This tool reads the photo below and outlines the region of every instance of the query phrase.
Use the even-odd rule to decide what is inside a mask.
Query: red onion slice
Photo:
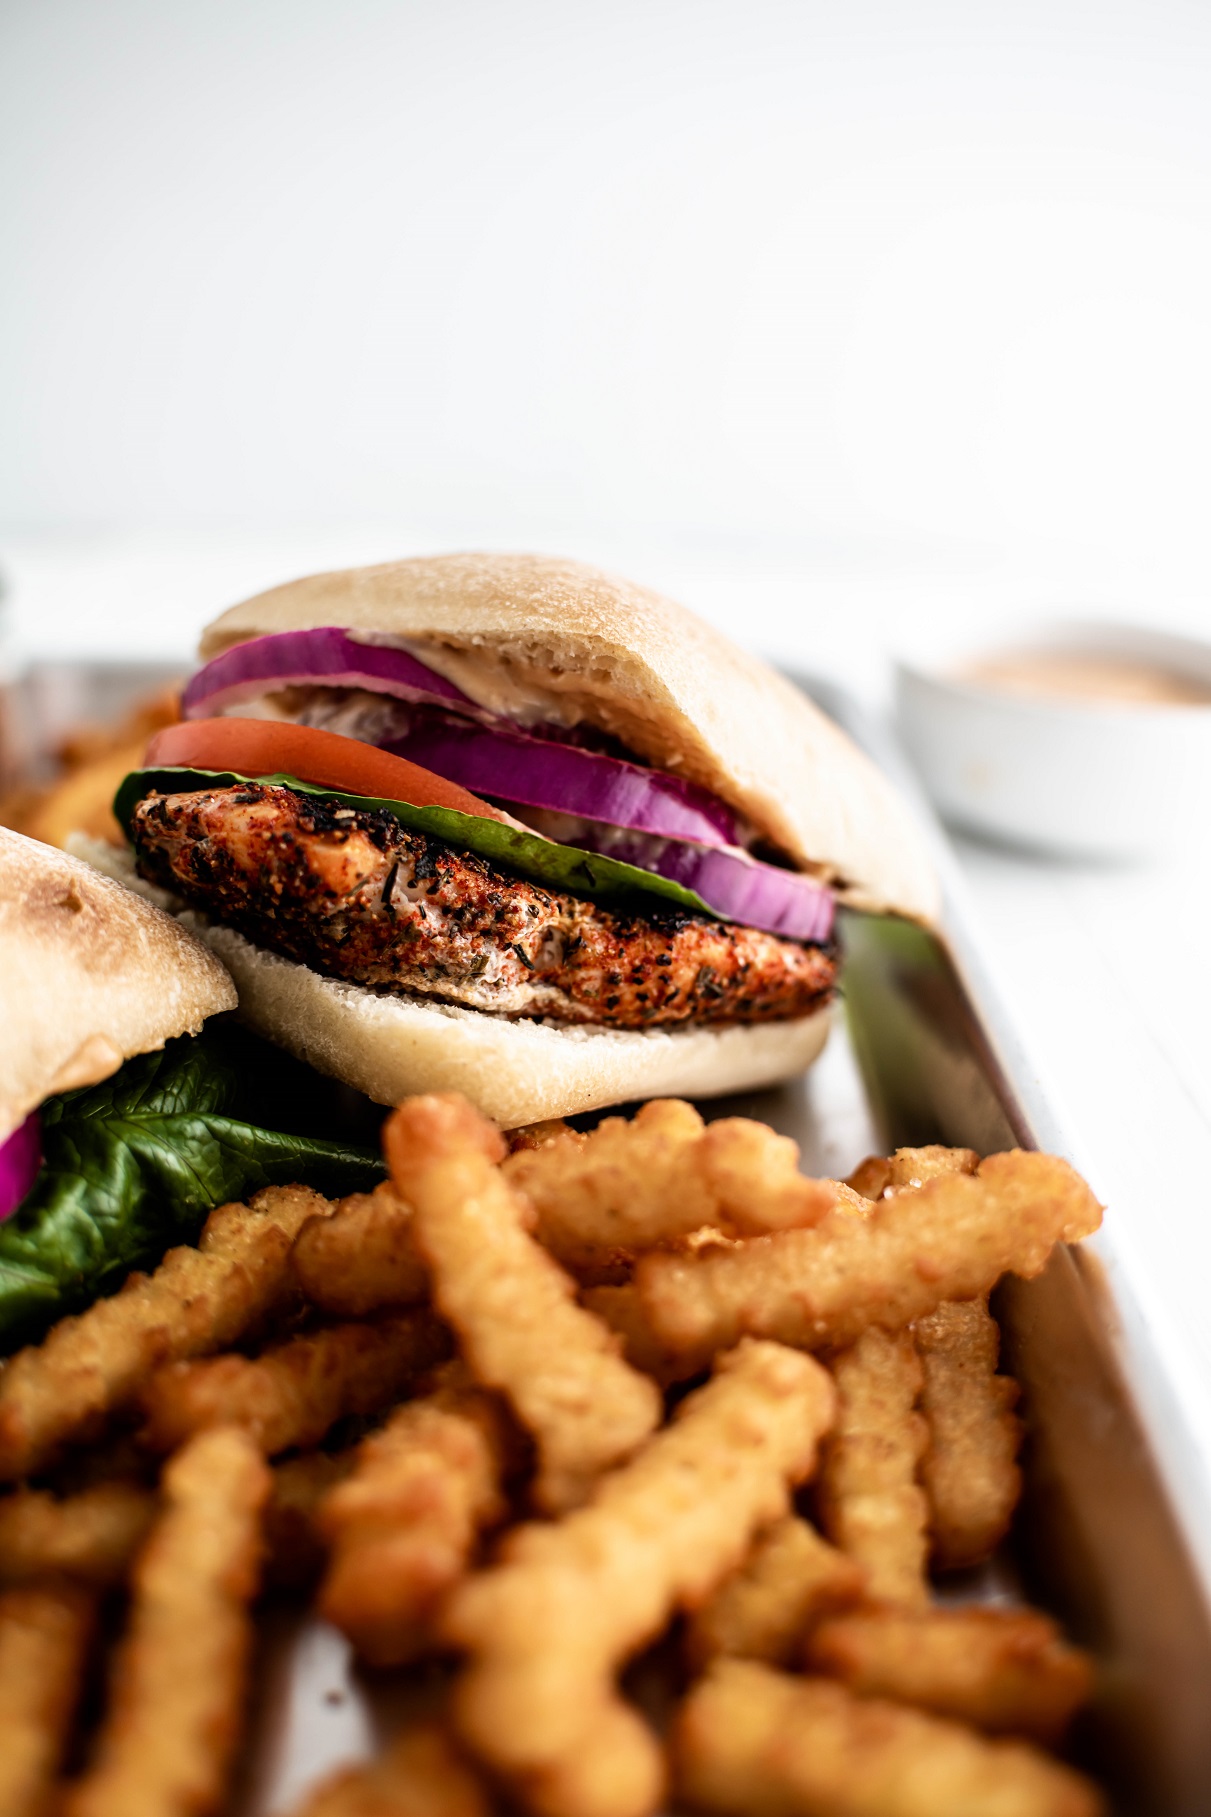
[[[364,689],[413,701],[439,702],[473,712],[479,710],[460,689],[402,649],[356,642],[337,626],[317,629],[268,634],[231,647],[198,671],[183,690],[182,712],[185,719],[215,716],[227,707],[264,693],[268,689],[300,684]]]
[[[406,716],[406,726],[381,739],[384,747],[480,795],[652,835],[716,846],[737,844],[738,834],[735,816],[718,798],[680,778],[577,747],[459,720],[444,714],[420,711]]]
[[[830,938],[836,907],[829,887],[812,877],[755,860],[739,849],[696,845],[675,840],[653,838],[601,824],[581,821],[570,827],[540,817],[537,829],[568,843],[664,876],[693,891],[720,918],[794,940],[821,944]]]
[[[7,1218],[16,1210],[28,1193],[38,1173],[42,1161],[40,1118],[35,1111],[0,1146],[0,1219]]]
[[[266,635],[235,646],[201,669],[183,691],[184,718],[208,717],[273,688],[301,685],[364,690],[410,703],[417,711],[390,710],[387,724],[369,731],[371,740],[479,794],[534,810],[537,829],[546,814],[567,822],[569,830],[550,833],[560,842],[610,856],[683,884],[721,918],[797,940],[823,942],[831,935],[835,908],[829,889],[811,876],[756,861],[740,848],[737,818],[719,798],[685,780],[570,743],[502,727],[483,725],[481,710],[462,691],[404,650],[356,642],[338,627]],[[0,1217],[5,1214],[3,1191],[5,1147],[0,1153]]]

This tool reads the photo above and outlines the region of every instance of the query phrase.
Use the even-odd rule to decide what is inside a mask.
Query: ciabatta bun
[[[653,766],[676,772],[717,793],[805,870],[824,878],[849,904],[930,921],[938,910],[937,888],[929,858],[911,820],[880,772],[795,686],[688,611],[653,592],[580,563],[520,554],[462,554],[404,561],[304,578],[263,593],[227,611],[205,631],[200,652],[207,659],[235,644],[266,633],[331,625],[404,643],[484,706],[514,715],[603,726]]]
[[[316,1068],[356,1088],[379,1103],[393,1105],[415,1091],[459,1090],[504,1127],[587,1111],[640,1098],[671,1095],[705,1098],[764,1087],[795,1075],[815,1061],[827,1038],[830,1011],[772,1024],[632,1032],[518,1020],[412,995],[391,996],[329,977],[253,945],[233,929],[209,922],[136,874],[132,851],[76,835],[73,848],[107,874],[156,903],[173,903],[182,920],[223,962],[238,989],[240,1019],[259,1034]]]
[[[105,1078],[132,1055],[160,1048],[172,1036],[197,1033],[210,1015],[236,1007],[236,991],[226,970],[204,945],[175,920],[70,855],[0,827],[0,1142],[49,1096]]]

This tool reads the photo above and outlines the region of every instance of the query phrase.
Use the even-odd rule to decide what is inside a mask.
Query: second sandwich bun
[[[106,1078],[131,1056],[159,1048],[177,1035],[198,1033],[207,1017],[236,1008],[236,989],[221,962],[177,921],[69,855],[0,827],[0,1143],[49,1096]]]

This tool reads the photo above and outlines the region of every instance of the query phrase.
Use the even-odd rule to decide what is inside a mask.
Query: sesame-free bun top
[[[435,556],[307,577],[253,597],[222,614],[204,633],[200,652],[204,660],[256,635],[334,625],[382,641],[398,640],[485,707],[525,722],[590,723],[615,734],[643,760],[710,789],[743,814],[761,835],[855,906],[932,921],[938,908],[937,882],[917,829],[881,772],[794,685],[686,609],[645,588],[577,562],[531,555],[478,553]]]
[[[159,1048],[172,1036],[197,1033],[210,1015],[236,1007],[236,991],[225,969],[209,950],[173,918],[63,852],[0,827],[0,1142],[50,1095],[106,1078],[129,1056]]]

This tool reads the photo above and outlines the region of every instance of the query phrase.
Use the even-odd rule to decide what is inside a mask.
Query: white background
[[[515,0],[208,0],[3,0],[0,20],[0,521],[15,531],[366,527],[366,542],[474,523],[488,540],[529,543],[538,532],[606,549],[626,535],[892,569],[973,573],[1007,563],[1089,585],[1152,579],[1185,595],[1211,577],[1205,510],[1211,481],[1211,8],[1168,0],[686,0]]]
[[[1211,630],[1211,14],[1204,0],[694,0],[478,0],[0,0],[0,568],[10,581],[10,652],[189,654],[199,625],[229,600],[298,571],[455,545],[539,547],[606,561],[677,593],[750,643],[835,672],[878,701],[890,648],[959,621],[1052,603]],[[1205,1314],[1211,1085],[1203,802],[1192,801],[1190,856],[1164,871],[1117,873],[1038,865],[968,846],[961,853],[989,960],[1128,1251],[1149,1318],[1204,1456],[1211,1456],[1211,1347]]]

